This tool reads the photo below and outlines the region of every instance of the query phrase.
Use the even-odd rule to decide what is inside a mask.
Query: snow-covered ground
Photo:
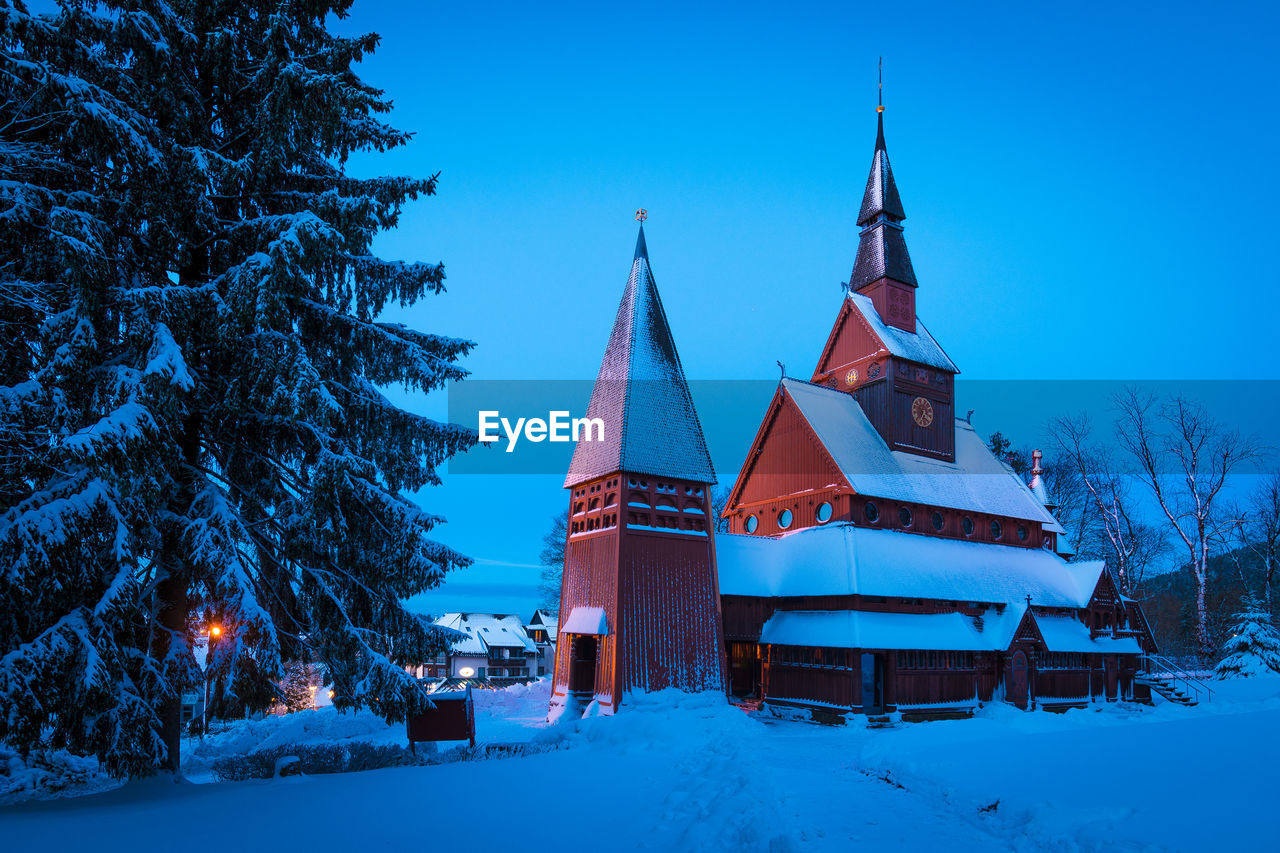
[[[1253,849],[1270,846],[1275,819],[1268,806],[1280,779],[1280,677],[1221,683],[1215,702],[1197,707],[1103,705],[1064,714],[1022,713],[1002,705],[989,706],[975,719],[907,725],[885,730],[761,720],[713,698],[666,693],[633,698],[620,715],[546,726],[547,684],[476,693],[478,734],[482,742],[536,741],[547,750],[523,756],[269,781],[178,785],[152,780],[73,800],[33,802],[0,809],[0,833],[5,851],[89,849],[102,853],[186,843],[253,851],[352,845],[377,849],[463,845],[471,851],[554,845],[580,849],[753,850],[981,850],[1170,850]],[[191,779],[210,780],[209,766],[217,757],[280,744],[355,740],[401,744],[403,730],[366,715],[342,715],[327,709],[234,726],[189,752],[186,768]]]

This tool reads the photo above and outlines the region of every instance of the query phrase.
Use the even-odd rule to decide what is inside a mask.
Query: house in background
[[[446,613],[432,624],[462,632],[465,637],[453,643],[449,650],[419,666],[417,674],[420,678],[479,680],[502,684],[526,681],[548,673],[554,656],[555,617],[537,610],[526,625],[517,615],[473,613]]]

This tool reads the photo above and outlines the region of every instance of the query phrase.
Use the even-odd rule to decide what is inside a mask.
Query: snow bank
[[[32,799],[45,799],[79,796],[108,789],[120,784],[102,771],[96,758],[71,755],[64,751],[50,751],[32,754],[26,761],[18,754],[0,744],[0,805]]]
[[[1153,709],[1107,702],[1060,714],[1020,712],[1002,703],[988,705],[973,719],[904,726],[863,741],[857,762],[871,776],[890,779],[915,793],[973,811],[994,804],[1002,821],[1073,840],[1083,849],[1132,849],[1191,850],[1256,848],[1273,830],[1273,819],[1265,809],[1247,807],[1280,784],[1280,744],[1273,734],[1280,721],[1280,677],[1214,684],[1215,700],[1191,709],[1165,702]]]

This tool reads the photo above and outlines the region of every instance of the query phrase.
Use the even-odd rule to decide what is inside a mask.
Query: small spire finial
[[[1033,450],[1032,458],[1033,462],[1032,467],[1032,472],[1033,476],[1037,476],[1043,474],[1042,463],[1043,454],[1039,449]]]
[[[878,63],[878,97],[877,112],[882,114],[884,110],[882,93],[883,83],[883,76],[882,72],[883,64],[883,57],[881,56]]]
[[[647,209],[641,208],[636,210],[635,217],[636,220],[642,223],[648,219]]]

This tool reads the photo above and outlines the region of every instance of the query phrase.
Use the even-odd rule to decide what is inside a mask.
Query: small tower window
[[[912,514],[910,509],[906,507],[901,507],[899,511],[899,517],[900,523],[903,528],[911,528],[913,520]]]
[[[753,514],[754,515],[749,515],[745,521],[744,528],[748,534],[754,533],[758,528],[759,520],[757,516]]]
[[[932,526],[937,531],[942,531],[945,525],[945,520],[943,516],[940,512],[934,511],[931,517]]]
[[[780,529],[787,529],[792,525],[793,519],[792,511],[788,509],[784,509],[777,515],[777,522]]]
[[[864,508],[864,514],[867,521],[871,523],[877,523],[879,516],[878,506],[872,502],[868,502]]]
[[[825,501],[818,505],[815,515],[816,519],[819,523],[824,523],[830,520],[832,516],[832,507],[830,503]]]
[[[974,532],[974,523],[971,517],[966,516],[962,518],[962,530],[965,536],[972,536]]]
[[[990,527],[992,538],[998,540],[1002,538],[1002,526],[1000,520],[992,520]]]

